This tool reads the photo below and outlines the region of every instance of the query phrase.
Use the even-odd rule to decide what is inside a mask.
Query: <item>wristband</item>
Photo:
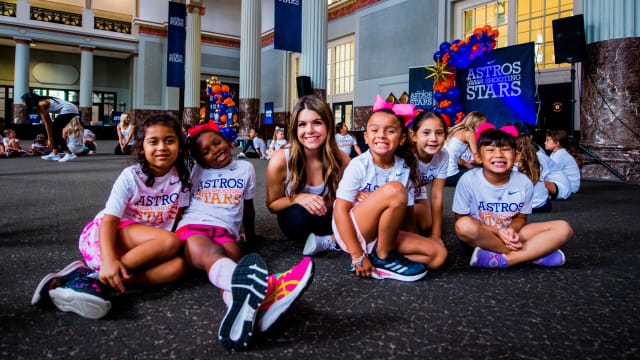
[[[366,252],[362,252],[364,253],[358,258],[354,260],[352,260],[352,265],[356,266],[354,265],[362,266],[363,261],[366,256],[367,256]]]

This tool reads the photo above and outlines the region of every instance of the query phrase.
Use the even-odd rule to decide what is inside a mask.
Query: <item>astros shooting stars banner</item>
[[[184,61],[185,57],[186,23],[186,4],[169,1],[168,28],[167,75],[167,87],[175,87],[184,88],[185,73]]]
[[[456,86],[460,93],[459,102],[463,107],[465,113],[472,111],[480,111],[486,115],[489,122],[499,127],[508,122],[512,124],[517,121],[535,124],[536,120],[534,65],[534,43],[528,43],[519,45],[496,49],[485,53],[471,61],[467,69],[458,69],[456,75]],[[424,67],[409,68],[409,81],[410,103],[416,105],[416,109],[432,109],[435,105],[432,78],[424,79],[431,73]]]
[[[456,86],[460,93],[459,101],[463,108],[465,113],[472,111],[479,111],[485,114],[489,122],[499,127],[508,122],[513,124],[517,121],[536,124],[536,110],[534,68],[534,42],[497,49],[487,52],[471,61],[467,69],[458,69],[456,76]]]
[[[275,0],[274,19],[274,49],[296,52],[301,52],[301,28],[302,6],[302,0]],[[308,0],[312,2],[317,0]]]

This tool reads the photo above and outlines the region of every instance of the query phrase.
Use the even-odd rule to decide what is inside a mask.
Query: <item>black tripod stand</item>
[[[570,129],[569,138],[571,142],[583,151],[597,162],[602,165],[613,174],[621,180],[625,182],[625,177],[619,173],[609,165],[602,160],[585,147],[580,144],[578,140],[574,138],[574,132],[575,102],[575,81],[576,77],[575,62],[571,62],[571,101],[570,99],[571,107],[571,112]]]

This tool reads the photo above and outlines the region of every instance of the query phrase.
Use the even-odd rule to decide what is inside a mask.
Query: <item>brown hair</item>
[[[292,199],[294,195],[302,192],[307,180],[307,175],[305,171],[305,163],[306,161],[303,147],[298,138],[297,133],[298,120],[300,113],[304,110],[310,110],[317,113],[327,129],[327,136],[323,145],[321,152],[323,168],[323,181],[328,192],[327,198],[331,203],[335,198],[335,193],[342,174],[342,166],[339,149],[335,139],[335,127],[333,119],[333,115],[327,103],[322,99],[314,95],[307,95],[298,100],[291,114],[288,129],[288,135],[290,147],[290,154],[288,165],[290,172],[286,181],[290,186],[289,197]]]
[[[578,149],[570,142],[568,134],[566,131],[557,129],[558,130],[547,130],[546,136],[551,138],[553,141],[558,142],[561,147],[566,149],[574,158],[580,168],[584,167],[583,166],[583,162],[580,158]]]
[[[526,136],[520,136],[516,141],[516,150],[521,156],[518,166],[518,170],[525,175],[532,181],[534,185],[540,180],[540,164],[536,154],[537,148],[530,137]]]

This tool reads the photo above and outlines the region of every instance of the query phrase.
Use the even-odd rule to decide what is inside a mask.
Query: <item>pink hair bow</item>
[[[483,132],[490,129],[497,129],[494,125],[487,122],[483,122],[477,129],[475,133],[476,141],[478,141],[481,134]],[[507,125],[509,126],[504,126],[499,129],[499,130],[507,133],[511,135],[515,138],[517,139],[519,135],[519,134],[515,126]]]
[[[193,128],[189,129],[188,130],[189,137],[194,137],[204,131],[214,131],[220,133],[222,133],[221,132],[218,126],[213,120],[209,120],[209,122],[204,124],[197,125]]]
[[[389,109],[393,111],[397,116],[402,117],[405,121],[405,126],[407,126],[418,112],[419,111],[414,110],[415,106],[414,104],[392,104],[387,102],[379,95],[377,95],[373,105],[373,112],[383,109]]]

